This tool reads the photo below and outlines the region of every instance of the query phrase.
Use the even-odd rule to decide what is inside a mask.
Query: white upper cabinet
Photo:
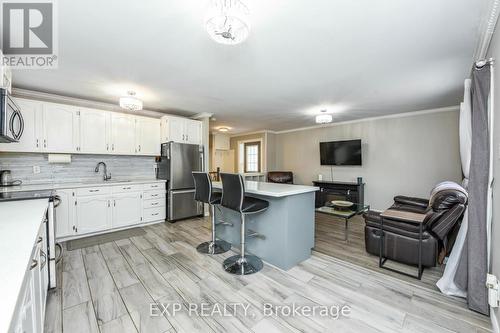
[[[19,142],[15,143],[0,143],[0,151],[54,153],[60,153],[73,154],[77,153],[94,154],[131,155],[156,156],[160,154],[161,143],[171,141],[183,143],[201,144],[202,130],[202,123],[199,121],[180,117],[166,116],[160,119],[121,113],[61,104],[22,99],[16,99],[24,119],[24,131]]]
[[[46,152],[63,153],[71,153],[79,150],[79,130],[78,121],[79,109],[73,106],[50,103],[43,103],[43,134],[42,151]]]
[[[136,117],[136,150],[137,154],[144,155],[160,155],[160,120],[158,119],[143,117]]]
[[[161,118],[162,133],[161,138],[162,143],[171,141],[183,143],[197,144],[201,144],[201,137],[202,125],[200,121],[185,118],[170,116],[165,116]]]
[[[33,101],[20,99],[16,99],[15,101],[18,105],[21,111],[24,121],[24,130],[19,142],[9,143],[0,143],[0,151],[34,152],[40,151],[41,147],[41,143],[40,139],[42,135],[42,107],[41,103]]]
[[[111,116],[109,112],[105,112],[101,110],[89,109],[80,109],[80,153],[103,154],[109,153],[110,149],[108,130]]]
[[[186,137],[185,138],[186,142],[192,144],[201,144],[202,140],[201,141],[202,124],[200,121],[192,120],[187,119],[185,125],[186,126],[185,133]]]
[[[135,117],[127,114],[112,113],[111,118],[111,153],[118,154],[129,154],[131,155],[136,153],[135,140]]]

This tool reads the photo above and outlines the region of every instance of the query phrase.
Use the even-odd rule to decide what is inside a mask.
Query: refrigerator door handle
[[[172,190],[169,192],[171,195],[176,194],[189,193],[193,193],[197,190],[193,189],[188,189],[186,190]]]

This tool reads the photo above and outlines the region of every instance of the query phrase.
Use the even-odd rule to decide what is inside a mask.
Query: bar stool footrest
[[[264,240],[266,239],[266,236],[250,229],[248,229],[247,239],[248,238],[258,238]]]

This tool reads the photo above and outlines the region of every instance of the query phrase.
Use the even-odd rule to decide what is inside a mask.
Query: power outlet
[[[33,168],[33,174],[39,174],[41,171],[40,166],[34,165]]]

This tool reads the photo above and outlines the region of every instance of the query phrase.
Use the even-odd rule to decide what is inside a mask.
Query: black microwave
[[[11,97],[6,89],[0,89],[0,143],[18,142],[22,135],[24,130],[24,122],[22,114],[20,109]]]

